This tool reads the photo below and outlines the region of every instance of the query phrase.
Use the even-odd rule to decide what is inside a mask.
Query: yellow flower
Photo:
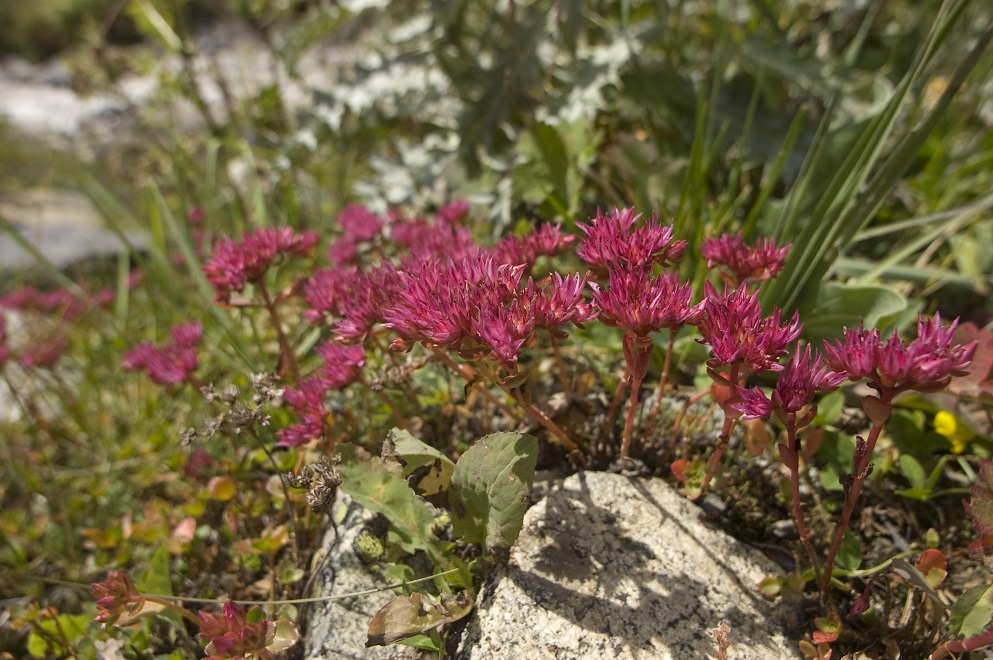
[[[976,433],[968,426],[960,422],[956,416],[946,411],[940,411],[935,415],[934,422],[934,427],[936,432],[945,437],[951,442],[953,454],[961,454],[968,447],[969,441],[975,437]]]

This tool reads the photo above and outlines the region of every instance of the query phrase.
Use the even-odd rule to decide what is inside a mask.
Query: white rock
[[[765,577],[782,571],[762,554],[704,523],[698,508],[659,480],[638,480],[607,473],[582,473],[570,477],[528,512],[522,534],[505,569],[501,569],[481,596],[477,611],[465,632],[457,657],[461,659],[588,658],[715,658],[717,645],[707,632],[723,621],[730,625],[732,645],[728,657],[734,660],[798,657],[797,646],[782,633],[783,611],[766,602],[755,587]]]

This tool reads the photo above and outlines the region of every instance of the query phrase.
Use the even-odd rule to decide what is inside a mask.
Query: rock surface
[[[527,513],[523,533],[511,553],[509,564],[491,577],[465,630],[456,657],[461,660],[520,659],[675,659],[716,657],[717,645],[708,632],[723,621],[730,626],[730,660],[798,658],[797,646],[781,630],[785,612],[762,598],[755,586],[766,576],[782,573],[779,567],[755,550],[705,523],[700,509],[659,480],[642,480],[609,473],[580,473],[555,484],[548,494]],[[305,658],[413,658],[413,650],[402,646],[365,648],[366,631],[373,614],[393,596],[389,591],[323,602],[309,611],[305,634]],[[383,587],[384,579],[367,567],[356,548],[363,532],[380,538],[386,531],[385,521],[343,496],[337,507],[338,531],[328,530],[316,594],[341,595]]]
[[[456,656],[461,659],[518,658],[715,658],[717,645],[707,632],[723,621],[730,626],[732,645],[728,657],[736,660],[798,657],[797,646],[782,633],[783,612],[766,602],[754,587],[764,577],[782,572],[777,566],[755,550],[706,525],[698,508],[659,480],[639,480],[606,473],[582,473],[570,477],[527,513],[523,533],[511,553],[510,562],[484,591]]]
[[[358,658],[403,658],[406,647],[365,647],[368,625],[374,614],[394,596],[391,591],[381,592],[327,601],[315,605],[308,613],[304,642],[305,648],[304,657],[310,660]],[[362,533],[370,533],[374,536],[384,536],[387,524],[383,518],[363,508],[346,495],[340,494],[335,506],[337,529],[329,528],[322,542],[320,554],[315,559],[315,565],[319,563],[317,583],[313,593],[320,595],[341,595],[383,588],[384,580],[369,569],[355,548]]]

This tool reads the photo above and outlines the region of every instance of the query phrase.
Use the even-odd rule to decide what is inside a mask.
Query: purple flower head
[[[24,349],[17,360],[23,368],[52,368],[59,361],[67,346],[67,341],[61,337],[49,337]]]
[[[665,272],[659,275],[653,275],[645,269],[624,263],[608,267],[608,282],[606,291],[594,283],[589,284],[593,290],[593,301],[600,311],[598,319],[606,325],[622,327],[635,336],[644,337],[663,328],[675,329],[687,324],[697,324],[702,313],[701,305],[691,305],[692,287],[689,283],[680,284],[675,272]]]
[[[336,340],[346,343],[364,342],[376,325],[384,321],[384,311],[394,298],[394,293],[399,283],[399,274],[391,262],[385,261],[377,267],[367,272],[356,275],[353,281],[342,288],[338,304],[340,317],[334,324]]]
[[[141,609],[144,599],[126,573],[111,570],[103,582],[98,582],[90,584],[92,596],[96,599],[98,613],[94,620],[102,624],[113,623],[122,616],[125,612],[134,613]]]
[[[219,302],[228,302],[231,292],[241,292],[247,283],[259,281],[273,264],[277,256],[297,256],[309,253],[317,242],[317,233],[311,231],[298,234],[288,227],[262,228],[243,234],[241,242],[230,239],[221,239],[215,245],[210,259],[201,268],[214,289]]]
[[[255,623],[249,623],[249,617],[243,608],[229,600],[224,605],[222,615],[199,611],[200,622],[200,636],[207,644],[204,652],[208,654],[207,660],[219,660],[251,658],[266,659],[275,657],[268,647],[274,643],[277,633],[277,623],[269,620],[264,616],[254,617]]]
[[[360,278],[357,269],[353,266],[316,271],[304,284],[303,295],[310,309],[303,311],[304,318],[316,323],[327,316],[343,314],[342,302],[348,299],[349,292],[357,286]]]
[[[833,370],[846,373],[849,380],[857,381],[867,377],[869,386],[881,393],[886,391],[892,394],[907,390],[929,392],[944,389],[953,377],[966,374],[978,342],[963,345],[955,342],[954,337],[957,319],[948,328],[941,325],[940,316],[936,314],[933,318],[919,317],[917,338],[909,343],[902,342],[895,331],[884,344],[878,330],[866,330],[863,324],[856,328],[846,329],[842,339],[832,344],[825,342],[825,360]]]
[[[531,312],[535,319],[536,327],[549,331],[554,337],[565,338],[566,334],[560,327],[565,324],[571,322],[579,327],[596,317],[597,311],[595,306],[585,301],[583,294],[586,284],[586,278],[577,274],[564,277],[558,273],[554,273],[537,286],[530,277],[521,298],[528,301]]]
[[[328,258],[331,263],[339,266],[349,264],[353,262],[358,254],[358,247],[356,241],[352,237],[344,236],[330,244],[327,252]]]
[[[633,208],[621,209],[615,208],[610,215],[604,215],[599,211],[589,224],[580,223],[576,226],[586,234],[586,238],[580,240],[577,254],[593,268],[605,269],[619,263],[626,263],[633,267],[644,267],[654,263],[665,266],[679,259],[687,247],[686,241],[673,241],[674,227],[661,225],[654,216],[641,227],[633,228],[642,215],[635,213]]]
[[[172,340],[160,346],[156,346],[148,342],[140,344],[124,353],[122,363],[123,369],[135,371],[146,371],[151,380],[159,384],[174,384],[184,382],[192,382],[192,375],[199,366],[198,348],[202,335],[202,325],[199,320],[174,327],[171,331]]]
[[[106,304],[106,293],[101,292],[87,300],[81,300],[77,295],[65,288],[43,291],[30,286],[25,286],[0,297],[0,307],[11,309],[41,313],[54,313],[66,321],[71,321],[77,318],[91,306]],[[111,291],[111,301],[114,296]]]
[[[345,236],[355,241],[369,241],[379,234],[385,224],[383,220],[363,205],[354,204],[345,207],[338,215],[337,220],[343,231]]]
[[[546,224],[537,229],[522,236],[509,236],[500,241],[493,249],[499,262],[509,264],[524,264],[533,265],[539,256],[552,256],[562,253],[572,245],[576,237],[562,234],[560,227],[556,225]]]
[[[455,200],[439,209],[436,214],[436,220],[440,223],[451,225],[455,225],[462,221],[468,214],[469,208],[468,201],[459,199],[461,200]]]
[[[705,282],[704,317],[699,326],[702,338],[697,341],[711,346],[712,359],[707,362],[713,368],[734,363],[747,366],[750,372],[779,371],[784,368],[778,364],[779,358],[786,353],[786,347],[799,336],[802,327],[796,312],[790,321],[783,323],[781,319],[781,310],[775,309],[771,316],[763,318],[757,292],[749,293],[744,284],[733,290],[725,284],[723,295],[719,293],[711,283]]]
[[[324,362],[324,367],[320,370],[319,375],[327,389],[341,389],[356,381],[361,374],[361,370],[365,363],[365,351],[362,345],[331,344],[325,341],[317,348],[316,352]]]
[[[758,388],[750,390],[741,387],[737,389],[741,402],[732,403],[731,407],[741,412],[746,419],[767,418],[773,413],[779,416],[800,411],[803,407],[812,403],[816,391],[825,392],[833,390],[845,380],[845,374],[832,371],[826,366],[822,366],[820,355],[816,356],[811,364],[811,348],[808,344],[802,351],[798,345],[790,361],[779,374],[777,384],[772,393],[771,400]]]
[[[284,403],[301,418],[300,422],[279,432],[280,441],[275,445],[279,447],[293,447],[303,445],[314,439],[323,438],[326,428],[327,410],[325,406],[325,399],[328,387],[326,383],[320,376],[301,381],[298,389],[292,388],[286,388],[284,395]]]
[[[735,284],[761,282],[776,277],[785,265],[786,254],[791,246],[786,245],[778,249],[773,238],[759,239],[753,247],[745,244],[741,231],[735,236],[727,234],[718,237],[705,240],[701,247],[701,253],[710,269],[719,265],[726,268],[732,276]]]

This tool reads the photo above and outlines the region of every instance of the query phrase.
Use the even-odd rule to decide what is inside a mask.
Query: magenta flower
[[[324,367],[320,370],[319,375],[327,389],[341,389],[354,382],[360,377],[362,368],[365,363],[365,350],[362,345],[354,345],[332,344],[325,341],[315,350],[324,362]]]
[[[300,382],[298,389],[292,388],[286,388],[284,395],[284,400],[288,407],[301,418],[300,422],[279,432],[280,441],[275,446],[282,447],[293,447],[306,444],[314,439],[323,438],[326,430],[328,412],[325,406],[325,399],[328,388],[324,380],[319,377],[313,377]]]
[[[42,313],[54,313],[66,321],[71,321],[79,317],[84,312],[94,306],[104,306],[113,300],[114,292],[106,290],[99,292],[88,299],[81,299],[75,294],[67,289],[62,288],[49,291],[42,291],[30,286],[25,286],[0,297],[0,307],[22,311],[26,311]]]
[[[310,252],[317,240],[317,233],[310,231],[299,234],[289,227],[255,229],[252,233],[244,233],[241,241],[222,239],[215,244],[213,253],[202,269],[214,289],[219,302],[227,302],[232,292],[241,292],[247,284],[259,282],[278,257],[304,255]]]
[[[370,241],[380,233],[385,224],[383,220],[363,205],[353,204],[345,207],[337,216],[337,220],[343,231],[345,236],[355,241]]]
[[[791,245],[778,248],[773,238],[759,239],[754,246],[746,245],[740,232],[735,236],[726,234],[719,237],[705,240],[701,247],[701,255],[707,259],[707,267],[723,266],[731,275],[735,284],[762,282],[776,277],[784,267],[786,255]]]
[[[977,346],[977,341],[964,345],[957,343],[954,338],[957,319],[948,327],[941,326],[940,315],[928,319],[921,314],[918,324],[918,338],[908,343],[902,342],[895,331],[884,344],[878,330],[866,330],[862,324],[857,328],[846,329],[842,339],[833,345],[825,342],[825,360],[832,369],[846,374],[849,380],[856,381],[866,378],[872,388],[881,394],[887,392],[891,397],[897,393],[908,390],[930,392],[945,389],[952,377],[966,374]]]
[[[125,353],[122,362],[123,369],[135,371],[146,371],[149,377],[158,384],[174,384],[184,382],[193,382],[193,374],[199,366],[198,348],[202,335],[202,325],[199,320],[174,327],[171,331],[172,339],[159,347],[147,342],[140,344]]]
[[[621,209],[615,208],[610,215],[603,215],[599,210],[589,224],[580,223],[576,226],[587,235],[580,242],[576,253],[593,268],[605,269],[609,266],[625,263],[632,267],[644,267],[652,264],[669,265],[681,257],[687,246],[686,240],[673,241],[674,227],[661,225],[654,216],[639,228],[633,228],[642,215],[635,213],[633,208]]]
[[[436,219],[438,222],[450,225],[456,225],[468,215],[469,207],[467,200],[455,200],[439,209],[436,214]]]
[[[530,313],[534,316],[536,327],[547,331],[554,336],[561,339],[568,336],[560,327],[570,322],[579,327],[596,317],[598,312],[595,306],[585,301],[583,294],[586,284],[586,278],[577,274],[564,277],[558,273],[552,273],[550,277],[545,279],[540,285],[536,285],[530,277],[521,297],[529,303]]]
[[[572,245],[576,237],[569,235],[563,235],[559,226],[547,224],[522,236],[510,236],[500,241],[493,249],[499,262],[509,264],[524,264],[533,265],[539,256],[552,256],[562,253]]]
[[[61,337],[49,337],[24,349],[18,358],[19,364],[25,368],[52,368],[62,356],[67,346],[66,340]]]
[[[343,285],[339,291],[340,297],[338,305],[341,318],[334,322],[335,338],[339,341],[350,343],[363,343],[376,326],[384,320],[384,311],[395,297],[395,291],[399,284],[399,275],[392,263],[385,261],[380,266],[356,276],[350,285]]]
[[[139,593],[127,574],[117,571],[110,571],[104,581],[91,584],[91,592],[96,601],[98,613],[94,620],[104,625],[113,623],[126,613],[133,614],[140,610],[144,602],[144,597]]]
[[[594,283],[589,284],[593,290],[593,301],[600,311],[599,320],[607,325],[620,327],[638,337],[647,337],[649,333],[666,328],[675,329],[687,324],[697,324],[702,314],[702,304],[691,305],[692,285],[688,283],[680,285],[676,273],[668,272],[653,276],[648,270],[621,264],[608,267],[608,282],[606,291]]]
[[[207,642],[205,660],[272,660],[276,654],[293,646],[300,637],[292,625],[280,626],[289,623],[283,619],[272,621],[268,619],[256,608],[254,612],[249,613],[229,599],[223,606],[223,614],[219,615],[203,611],[198,612],[201,621],[200,628],[200,637]]]
[[[779,375],[770,400],[760,388],[749,389],[738,387],[737,392],[741,400],[730,404],[732,408],[741,412],[746,419],[767,418],[773,413],[782,419],[784,415],[797,412],[812,402],[816,391],[825,392],[833,390],[845,380],[846,374],[836,372],[821,364],[821,357],[817,355],[811,365],[811,348],[808,344],[802,351],[798,345],[793,356]]]
[[[702,338],[697,341],[711,346],[712,359],[707,362],[711,368],[733,364],[746,365],[751,372],[780,371],[784,368],[778,364],[779,358],[786,353],[786,347],[798,337],[802,328],[796,312],[790,321],[783,323],[781,319],[781,310],[775,309],[771,316],[763,318],[757,292],[749,293],[744,284],[733,290],[725,284],[723,295],[709,282],[705,282],[704,317],[699,326]]]
[[[307,279],[303,288],[303,296],[309,306],[303,313],[304,318],[316,323],[326,317],[343,314],[342,302],[348,300],[349,294],[359,283],[359,274],[356,268],[352,266],[321,270],[316,272]]]

